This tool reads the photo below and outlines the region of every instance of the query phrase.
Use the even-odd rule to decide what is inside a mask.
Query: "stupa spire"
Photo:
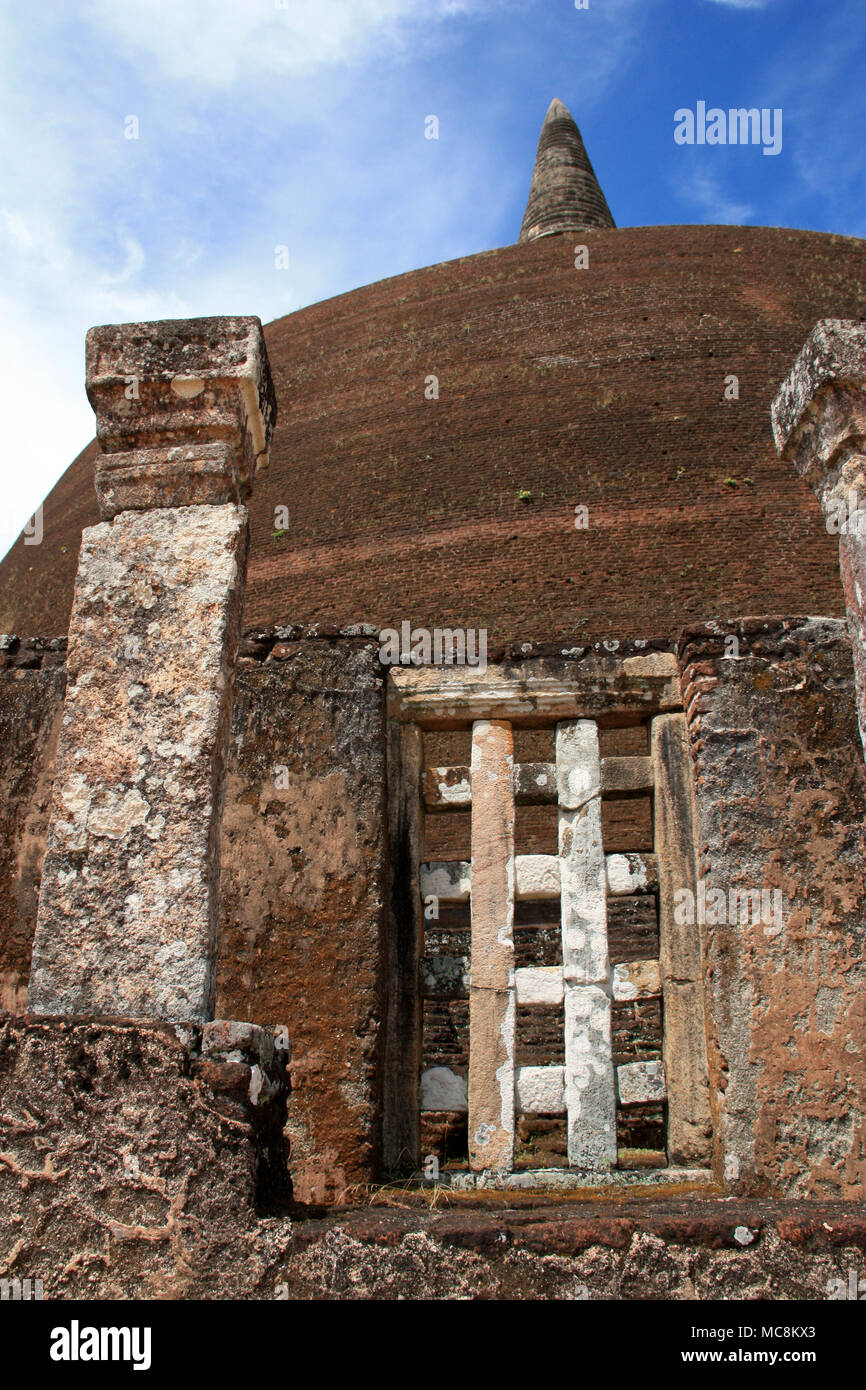
[[[615,223],[597,179],[576,123],[563,103],[555,98],[551,103],[542,126],[527,206],[519,238],[520,242],[533,240],[556,232],[579,230],[592,227],[613,228]]]

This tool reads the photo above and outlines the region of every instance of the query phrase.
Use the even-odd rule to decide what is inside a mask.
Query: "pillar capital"
[[[862,524],[866,505],[866,323],[829,319],[817,322],[772,404],[771,417],[777,449],[813,487],[826,518],[828,531],[838,531],[840,572],[853,651],[861,741],[866,751],[866,527]]]
[[[777,450],[811,484],[825,512],[831,500],[855,489],[866,495],[866,322],[826,319],[816,323],[775,398],[770,412]]]
[[[204,504],[243,503],[251,492],[256,470],[265,466],[276,417],[276,400],[261,323],[257,316],[203,318],[106,325],[89,329],[86,341],[86,391],[97,418],[97,435],[103,454],[97,463],[96,488],[102,518],[109,519],[121,512]]]

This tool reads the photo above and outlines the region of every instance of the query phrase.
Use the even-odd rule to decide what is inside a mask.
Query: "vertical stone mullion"
[[[388,767],[390,874],[389,934],[387,943],[388,995],[384,1046],[383,1161],[386,1172],[397,1173],[417,1170],[420,1160],[420,1118],[418,1094],[421,1065],[423,1011],[418,986],[419,959],[423,950],[424,919],[420,883],[420,865],[423,854],[424,824],[422,781],[424,766],[424,736],[418,725],[393,723],[389,732]]]
[[[469,1156],[471,1169],[511,1170],[514,1156],[514,1065],[516,1008],[514,974],[513,924],[515,895],[513,741],[510,723],[484,720],[473,723],[471,766],[471,850],[472,854],[469,1103]]]
[[[561,893],[562,953],[565,990],[565,1068],[569,1166],[580,1169],[601,1170],[612,1168],[617,1162],[615,1085],[611,1045],[611,975],[607,937],[606,881],[601,812],[601,770],[597,726],[593,720],[574,720],[556,725],[556,755]]]
[[[697,877],[694,790],[685,714],[665,714],[652,719],[651,744],[654,779],[654,846],[658,864],[660,967],[664,1007],[663,1051],[668,1109],[667,1148],[669,1161],[692,1166],[709,1163],[711,1155],[711,1128],[700,930],[696,923],[677,924],[675,908],[675,894],[686,889],[697,899]]]

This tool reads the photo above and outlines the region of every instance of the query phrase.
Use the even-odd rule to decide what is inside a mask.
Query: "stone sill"
[[[505,1173],[494,1170],[475,1172],[467,1170],[443,1170],[437,1182],[423,1179],[419,1174],[413,1182],[427,1191],[443,1189],[453,1192],[489,1191],[578,1192],[602,1194],[619,1189],[665,1189],[687,1187],[691,1190],[699,1189],[710,1193],[718,1190],[717,1180],[711,1170],[679,1167],[620,1169],[598,1172],[554,1168],[527,1170]]]

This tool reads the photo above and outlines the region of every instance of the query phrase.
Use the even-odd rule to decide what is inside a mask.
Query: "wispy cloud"
[[[707,0],[707,3],[719,4],[728,8],[759,10],[766,9],[777,2],[777,0]]]
[[[756,215],[753,205],[737,201],[725,194],[718,179],[708,174],[695,171],[680,181],[678,187],[680,197],[700,209],[702,216],[700,220],[705,223],[742,225],[747,223]]]
[[[83,388],[83,338],[92,323],[227,312],[259,312],[266,320],[363,281],[478,247],[460,242],[459,209],[471,201],[484,174],[481,151],[423,141],[423,92],[407,102],[412,60],[460,40],[460,25],[509,6],[502,0],[299,0],[242,5],[233,0],[140,0],[130,7],[109,0],[83,0],[75,12],[20,11],[0,17],[0,166],[0,256],[6,272],[0,295],[0,313],[7,328],[0,350],[6,404],[0,554],[4,553],[49,488],[94,430]],[[509,189],[507,177],[478,213],[479,235]],[[401,208],[384,236],[376,218],[390,203]],[[412,113],[414,129],[393,128],[393,106]],[[290,247],[289,272],[275,269],[274,247]],[[375,86],[392,62],[390,93]],[[138,139],[126,139],[130,114],[138,118]]]
[[[259,0],[252,4],[229,0],[138,0],[134,6],[119,6],[115,0],[87,0],[81,16],[110,40],[117,53],[136,63],[143,58],[167,77],[217,88],[228,87],[251,74],[307,77],[324,67],[350,67],[366,61],[374,50],[380,57],[385,50],[417,54],[418,47],[439,42],[444,22],[497,9],[497,0],[327,0]]]

